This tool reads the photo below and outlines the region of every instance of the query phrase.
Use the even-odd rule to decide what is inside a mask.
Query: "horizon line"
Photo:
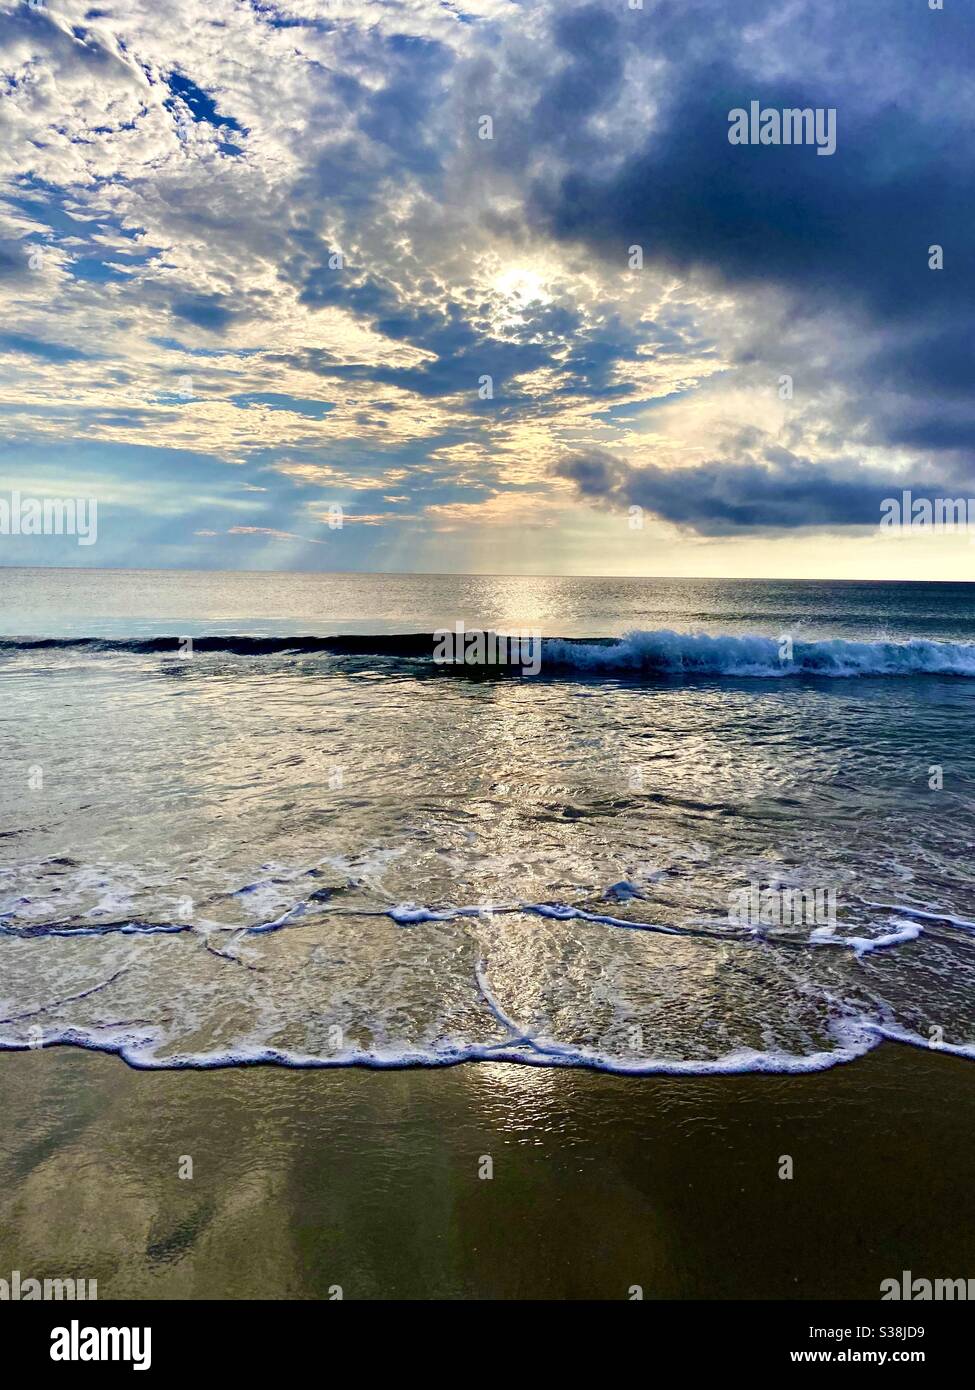
[[[207,574],[269,576],[324,576],[401,578],[406,577],[520,579],[590,579],[634,582],[793,583],[799,584],[942,585],[975,585],[975,579],[936,579],[858,578],[825,576],[803,577],[776,575],[637,575],[546,573],[507,573],[488,571],[365,570],[273,569],[222,569],[179,567],[85,566],[49,565],[13,565],[0,563],[0,571],[25,571],[116,574]]]

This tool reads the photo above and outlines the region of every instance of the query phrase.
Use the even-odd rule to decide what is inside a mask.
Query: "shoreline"
[[[924,1278],[966,1278],[975,1273],[975,1158],[970,1145],[975,1099],[965,1060],[886,1041],[862,1058],[817,1074],[630,1077],[588,1070],[477,1062],[441,1068],[296,1070],[266,1065],[219,1071],[138,1071],[109,1055],[68,1047],[0,1055],[0,1100],[6,1120],[0,1154],[0,1276],[96,1278],[100,1298],[330,1298],[451,1299],[626,1299],[637,1285],[645,1298],[880,1298],[880,1283],[910,1270]],[[790,1158],[793,1177],[778,1176]]]

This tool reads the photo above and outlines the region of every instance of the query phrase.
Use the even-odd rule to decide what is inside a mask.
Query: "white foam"
[[[833,946],[851,950],[858,958],[879,949],[887,949],[916,940],[922,935],[923,929],[917,925],[908,925],[875,937],[843,936],[838,935],[833,927],[827,926],[816,928],[809,934],[808,943],[815,946]]]
[[[823,1071],[863,1056],[893,1032],[865,1019],[833,1019],[830,1028],[838,1045],[801,1055],[772,1049],[737,1048],[717,1058],[703,1059],[620,1057],[580,1045],[539,1040],[516,1034],[513,1039],[491,1044],[444,1041],[433,1047],[352,1049],[326,1056],[270,1047],[243,1044],[222,1051],[158,1054],[159,1039],[152,1033],[136,1034],[125,1030],[72,1028],[45,1035],[44,1047],[68,1045],[117,1055],[135,1070],[211,1070],[253,1065],[276,1065],[296,1069],[349,1068],[391,1069],[450,1066],[465,1062],[500,1061],[529,1065],[575,1067],[626,1075],[712,1076],[760,1073],[798,1075]],[[0,1051],[25,1051],[31,1045],[0,1035]],[[944,1046],[943,1050],[975,1055],[975,1049]],[[907,1035],[893,1039],[925,1045],[922,1040]],[[499,1016],[499,1021],[513,1028],[508,1019]]]
[[[905,676],[925,674],[975,677],[975,643],[915,639],[904,641],[857,641],[838,638],[816,641],[793,641],[789,660],[782,660],[780,639],[758,635],[712,635],[701,633],[681,633],[663,629],[630,631],[617,641],[606,643],[573,642],[562,639],[544,639],[542,651],[543,668],[554,665],[594,672],[633,672],[646,671],[773,678],[808,675],[848,678],[859,676]]]
[[[909,926],[872,938],[852,937],[847,939],[847,943],[859,957],[879,949],[885,949],[916,940],[922,933],[922,928],[916,925]]]
[[[866,906],[892,911],[900,915],[918,919],[945,923],[970,932],[975,932],[975,922],[941,911],[923,910],[911,906],[867,901]]]

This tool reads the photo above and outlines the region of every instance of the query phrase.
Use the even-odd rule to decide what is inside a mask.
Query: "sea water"
[[[113,1051],[137,1067],[428,1065],[483,1059],[639,1073],[803,1072],[854,1059],[887,1038],[975,1057],[975,605],[970,585],[0,570],[0,813],[0,1047],[71,1045]],[[542,633],[539,672],[445,669],[432,659],[432,632],[465,627]],[[829,920],[775,905],[830,902]]]

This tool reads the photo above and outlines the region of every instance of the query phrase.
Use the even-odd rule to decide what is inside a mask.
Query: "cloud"
[[[485,536],[580,526],[578,511],[638,504],[699,537],[862,528],[875,520],[877,493],[907,477],[915,488],[972,480],[974,347],[967,311],[975,289],[975,195],[967,167],[975,110],[967,68],[974,23],[970,7],[833,0],[652,0],[638,12],[615,0],[474,0],[383,5],[347,0],[240,5],[239,0],[127,0],[111,7],[61,0],[42,11],[0,0],[5,137],[0,147],[0,285],[7,331],[0,341],[0,407],[6,444],[38,468],[46,455],[83,474],[94,450],[119,493],[141,486],[142,502],[125,515],[132,563],[239,563],[241,534],[291,542],[303,563],[302,524],[336,504],[365,524],[328,534],[328,564],[385,567],[398,542],[410,562],[435,560],[446,526]],[[729,145],[727,112],[755,98],[765,105],[837,108],[837,152]],[[944,270],[927,268],[931,244],[944,246]],[[775,395],[783,373],[795,384],[788,402]],[[643,270],[629,266],[632,245],[643,247]]]
[[[945,487],[932,479],[916,481],[863,468],[850,459],[822,465],[780,450],[767,449],[760,461],[710,461],[693,467],[661,468],[651,464],[636,468],[603,451],[575,454],[559,460],[554,474],[573,483],[580,498],[620,508],[640,507],[681,528],[700,535],[721,536],[750,531],[775,532],[806,528],[820,530],[879,526],[882,501],[909,487],[917,498],[945,496]]]
[[[949,26],[933,25],[934,12],[881,3],[864,16],[840,24],[836,5],[757,6],[751,27],[729,26],[727,16],[705,33],[700,24],[717,7],[695,3],[656,7],[657,23],[625,34],[621,26],[603,60],[602,113],[613,98],[620,62],[648,52],[662,60],[656,108],[643,136],[620,158],[613,146],[616,124],[604,119],[601,157],[593,159],[591,107],[567,108],[559,131],[540,118],[530,133],[532,148],[549,146],[557,162],[535,174],[529,201],[535,224],[560,240],[587,244],[608,264],[623,267],[629,246],[641,245],[647,262],[682,276],[698,276],[739,296],[741,317],[749,317],[748,295],[775,286],[792,300],[794,316],[840,313],[871,347],[842,383],[853,392],[875,394],[893,386],[920,412],[935,398],[970,394],[975,375],[975,346],[966,308],[975,293],[975,262],[962,229],[975,222],[975,191],[965,155],[975,133],[975,103],[954,83],[962,80],[963,53],[975,42],[972,12],[958,9]],[[757,98],[763,107],[836,108],[839,146],[831,158],[789,146],[729,146],[727,113]],[[975,434],[957,418],[949,431],[900,431],[886,441],[929,447],[972,447]],[[749,359],[782,366],[783,341],[751,339]],[[937,66],[941,82],[925,94],[919,79],[925,60]],[[929,268],[930,251],[943,247],[944,270]],[[864,64],[880,78],[864,85]],[[555,77],[547,91],[557,94],[562,78]],[[882,419],[870,426],[884,440]]]
[[[454,530],[466,526],[510,527],[515,526],[529,530],[555,525],[557,519],[553,509],[551,496],[542,492],[504,492],[471,502],[455,502],[429,505],[425,512],[439,530]]]
[[[323,540],[300,536],[273,528],[256,526],[235,526],[228,529],[225,534],[235,536],[263,536],[278,540],[300,541],[304,543],[323,544]],[[212,531],[197,531],[196,535],[214,535],[219,534]]]

